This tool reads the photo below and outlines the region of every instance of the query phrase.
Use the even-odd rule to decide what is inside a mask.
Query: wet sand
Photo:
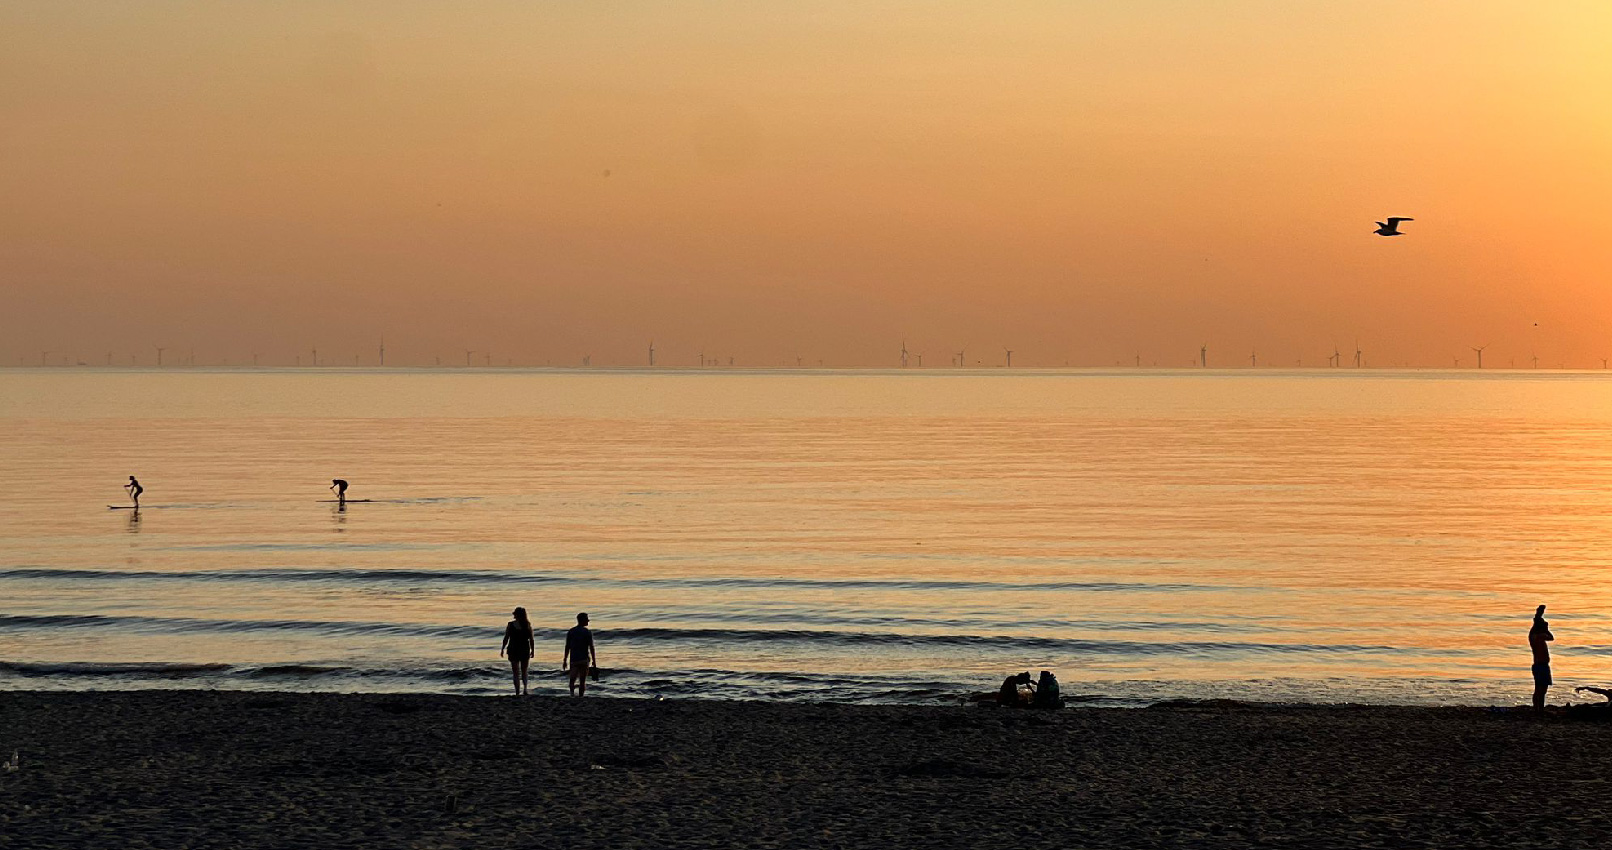
[[[116,693],[0,693],[0,758],[20,750],[21,769],[0,773],[0,847],[466,847],[1417,847],[1564,847],[1600,844],[1611,829],[1612,724],[1507,710],[1374,707],[1264,707],[1221,704],[1035,712],[976,707],[866,706],[408,695],[148,691]]]

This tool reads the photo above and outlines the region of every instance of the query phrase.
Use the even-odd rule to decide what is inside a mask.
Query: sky
[[[480,363],[643,365],[652,339],[662,366],[697,364],[895,366],[902,343],[934,367],[964,351],[968,364],[1029,366],[1188,365],[1207,344],[1212,365],[1314,365],[1359,343],[1368,365],[1470,366],[1479,345],[1487,366],[1600,367],[1612,341],[1612,4],[1601,2],[1191,0],[1039,3],[487,3],[63,3],[0,3],[0,363],[154,363],[157,349],[202,363],[374,363],[383,337],[389,364]],[[1397,239],[1374,236],[1375,220],[1414,216]]]

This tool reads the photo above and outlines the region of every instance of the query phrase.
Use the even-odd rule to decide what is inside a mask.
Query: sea
[[[1535,605],[1549,604],[1559,701],[1571,686],[1612,681],[1612,373],[1538,371],[909,369],[905,370],[177,369],[0,369],[0,689],[210,689],[510,694],[500,641],[513,607],[524,606],[537,630],[532,691],[563,694],[562,638],[580,611],[592,615],[604,696],[946,704],[995,689],[1009,673],[1053,671],[1075,704],[1133,706],[1173,699],[1517,706],[1530,698],[1528,632]],[[119,510],[130,474],[145,486],[141,511]],[[350,480],[349,505],[332,503],[333,478]]]

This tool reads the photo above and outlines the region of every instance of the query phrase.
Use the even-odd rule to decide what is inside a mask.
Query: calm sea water
[[[1066,693],[1113,705],[1180,697],[1421,703],[1523,703],[1529,690],[1526,633],[1534,604],[1551,603],[1559,686],[1612,681],[1612,378],[1597,373],[1027,371],[751,372],[12,370],[0,373],[0,688],[204,687],[500,693],[508,688],[497,645],[512,606],[525,605],[538,628],[537,689],[559,692],[560,636],[579,610],[593,614],[607,694],[918,702],[992,689],[1011,671],[1055,669]],[[110,511],[130,473],[147,487],[142,512]],[[321,502],[333,477],[354,482],[347,509]]]

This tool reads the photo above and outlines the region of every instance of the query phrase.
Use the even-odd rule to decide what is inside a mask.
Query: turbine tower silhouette
[[[1205,342],[1200,348],[1200,368],[1207,368],[1207,346]]]
[[[1013,351],[1004,347],[1004,350],[1006,354],[1006,368],[1012,368],[1012,357]]]
[[[655,366],[655,348],[653,340],[649,341],[648,354],[648,364],[651,368]]]
[[[1358,344],[1358,339],[1355,343],[1354,362],[1354,367],[1358,369],[1362,367],[1362,352]]]
[[[1472,350],[1476,353],[1477,361],[1477,368],[1481,370],[1483,367],[1483,363],[1482,359],[1483,351],[1491,344],[1485,344],[1484,346],[1478,347],[1473,347]]]
[[[900,358],[900,364],[902,368],[907,368],[909,363],[909,354],[904,338],[901,343]]]

